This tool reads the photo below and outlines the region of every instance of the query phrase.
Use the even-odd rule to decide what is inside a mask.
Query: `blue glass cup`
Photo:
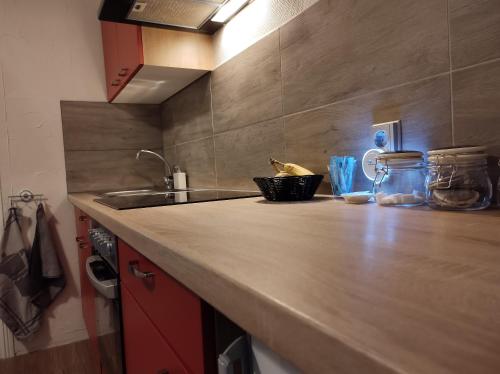
[[[356,161],[355,157],[351,156],[332,156],[330,159],[329,170],[332,189],[334,196],[340,196],[344,193],[348,193],[352,192],[355,171],[356,169]]]

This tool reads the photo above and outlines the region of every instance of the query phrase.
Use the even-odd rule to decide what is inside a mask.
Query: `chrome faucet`
[[[162,161],[165,165],[168,170],[168,175],[164,176],[164,183],[165,181],[167,191],[175,190],[174,189],[174,180],[171,166],[165,158],[159,154],[155,152],[150,150],[143,149],[138,151],[136,155],[136,159],[139,160],[142,154],[149,154],[154,156]]]

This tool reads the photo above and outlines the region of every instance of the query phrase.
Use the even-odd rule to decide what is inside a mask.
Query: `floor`
[[[88,341],[81,341],[64,346],[58,347],[43,351],[35,352],[9,359],[4,360],[0,360],[0,374],[23,374],[30,373],[34,374],[38,373],[49,374],[96,374],[92,369],[90,362],[90,350]]]

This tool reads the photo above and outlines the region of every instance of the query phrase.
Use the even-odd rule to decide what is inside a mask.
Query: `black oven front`
[[[118,266],[117,257],[116,238],[105,229],[101,227],[97,227],[90,230],[89,236],[93,246],[93,254],[86,261],[86,269],[88,278],[95,289],[95,312],[97,332],[97,337],[102,371],[109,374],[124,374],[122,332],[121,302],[120,298]]]

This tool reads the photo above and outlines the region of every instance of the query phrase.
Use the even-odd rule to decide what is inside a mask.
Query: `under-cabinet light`
[[[231,0],[225,4],[215,15],[211,20],[218,23],[224,23],[232,17],[239,11],[243,8],[243,6],[247,4],[249,0]]]

